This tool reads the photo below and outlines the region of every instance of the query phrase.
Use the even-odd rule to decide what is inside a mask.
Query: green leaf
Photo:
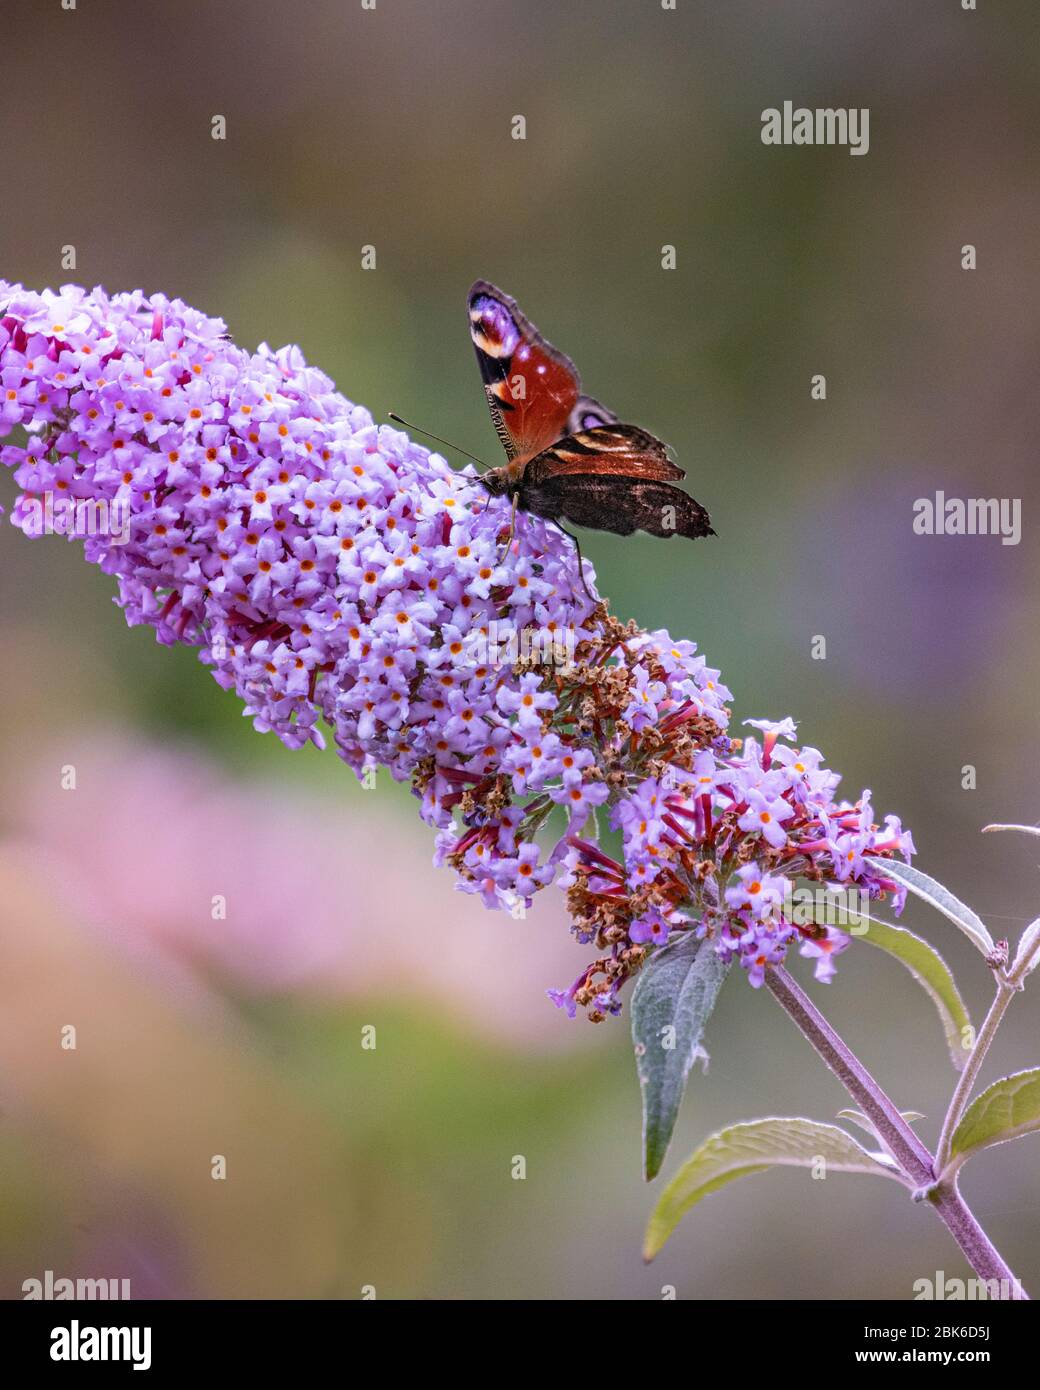
[[[643,1251],[646,1261],[655,1258],[682,1218],[696,1203],[733,1180],[779,1166],[810,1167],[823,1158],[829,1171],[853,1172],[888,1177],[907,1183],[894,1169],[876,1158],[839,1127],[802,1118],[768,1118],[731,1126],[709,1137],[686,1162],[663,1191],[648,1224]]]
[[[876,868],[885,876],[904,886],[942,913],[965,933],[985,956],[994,951],[994,943],[988,930],[976,913],[935,880],[917,869],[900,861],[872,857]]]
[[[954,1132],[951,1142],[950,1157],[961,1162],[978,1150],[1018,1138],[1040,1129],[1040,1067],[1009,1075],[996,1082],[980,1094],[967,1109]]]
[[[906,929],[882,922],[871,916],[865,933],[856,937],[885,951],[899,960],[932,999],[940,1016],[953,1066],[958,1070],[963,1070],[971,1051],[964,1046],[965,1037],[974,1039],[970,1019],[951,971],[937,951],[926,941]]]
[[[837,1112],[837,1118],[845,1119],[854,1123],[874,1138],[878,1138],[877,1132],[872,1122],[860,1112],[851,1108],[845,1108]],[[912,1110],[900,1112],[902,1118],[910,1124],[924,1118],[923,1113]]]
[[[642,1096],[644,1171],[647,1182],[658,1174],[671,1138],[690,1067],[699,1052],[701,1039],[728,967],[722,964],[712,943],[699,941],[689,932],[653,954],[639,974],[631,1004],[632,1032]]]
[[[1024,931],[1019,941],[1014,962],[1010,974],[1013,979],[1017,981],[1024,979],[1040,964],[1040,952],[1037,945],[1040,940],[1040,918],[1033,921]]]
[[[1035,836],[1040,836],[1040,827],[1027,825],[1015,824],[990,824],[982,827],[982,833],[987,833],[1001,831],[1016,831]]]

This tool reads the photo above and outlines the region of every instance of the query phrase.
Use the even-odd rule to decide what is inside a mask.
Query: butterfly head
[[[517,481],[511,474],[511,470],[506,466],[498,468],[490,469],[479,475],[479,480],[491,496],[500,496],[508,494],[516,489]]]

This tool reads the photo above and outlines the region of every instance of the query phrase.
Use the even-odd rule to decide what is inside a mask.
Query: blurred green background
[[[1040,18],[1035,3],[879,0],[578,3],[574,0],[315,0],[291,6],[267,0],[3,1],[0,275],[36,288],[67,282],[165,291],[225,319],[239,344],[293,342],[379,417],[390,407],[498,463],[464,319],[464,293],[477,275],[500,283],[581,367],[586,389],[672,443],[720,536],[696,547],[591,534],[584,545],[618,614],[695,639],[735,692],[735,717],[793,715],[856,795],[865,786],[914,828],[920,860],[1012,938],[1038,911],[1033,842],[977,833],[986,821],[1038,819],[1037,265]],[[163,650],[110,606],[111,582],[56,539],[31,545],[5,524],[0,549],[2,687],[0,1063],[0,1294],[43,1272],[130,1278],[137,1297],[345,1297],[520,1298],[694,1298],[908,1298],[915,1278],[968,1271],[935,1217],[868,1179],[775,1173],[729,1188],[697,1211],[650,1269],[638,1255],[653,1195],[640,1180],[638,1093],[625,1020],[594,1028],[554,1011],[543,989],[569,982],[583,961],[552,891],[521,924],[484,912],[429,865],[432,842],[405,787],[364,792],[331,753],[292,753],[255,732],[187,650]],[[763,1113],[832,1116],[846,1098],[770,999],[732,978],[711,1024],[711,1070],[691,1085],[667,1172],[710,1129]],[[953,1077],[931,1008],[899,967],[860,945],[815,997],[933,1142]],[[1026,1285],[1040,1285],[1036,1150],[1027,1141],[975,1160],[962,1184],[981,1221]],[[870,107],[870,152],[762,146],[760,112],[783,103]],[[1023,542],[913,536],[913,500],[935,494],[1022,498]],[[904,916],[948,955],[976,1020],[989,1002],[986,971],[952,927],[913,904]],[[1037,998],[1015,1006],[986,1074],[1037,1064]],[[228,896],[228,921],[210,919],[211,894]],[[58,1049],[63,1024],[78,1025],[76,1052]],[[810,400],[812,374],[827,375],[827,402]],[[961,245],[978,246],[978,270],[961,270]],[[210,139],[212,115],[227,116],[227,141]],[[208,1175],[216,1153],[228,1157],[227,1182]],[[77,766],[77,791],[59,789],[65,764]],[[513,115],[526,116],[527,140],[509,138]],[[676,246],[677,270],[660,269],[663,245]]]

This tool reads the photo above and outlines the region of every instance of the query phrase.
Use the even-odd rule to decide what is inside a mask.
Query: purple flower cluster
[[[712,938],[723,957],[739,959],[756,985],[797,936],[825,979],[846,936],[828,929],[796,927],[783,914],[785,884],[797,878],[857,886],[873,896],[894,889],[870,855],[913,852],[909,837],[892,816],[876,827],[867,792],[856,804],[833,802],[838,777],[821,767],[819,752],[793,746],[794,724],[755,721],[763,740],[727,737],[729,693],[692,643],[622,625],[586,596],[570,541],[551,525],[526,516],[508,545],[509,500],[487,497],[472,471],[461,472],[343,398],[294,348],[248,354],[230,343],[223,324],[161,295],[88,293],[75,287],[39,294],[0,282],[0,438],[21,425],[27,439],[0,449],[21,490],[11,520],[33,536],[61,499],[79,523],[87,558],[115,576],[127,622],[150,624],[161,642],[194,644],[222,687],[234,689],[259,730],[273,730],[289,747],[323,743],[322,724],[359,777],[380,765],[415,787],[425,819],[437,828],[437,853],[487,905],[522,914],[537,891],[555,879],[567,890],[576,936],[606,952],[553,999],[572,1013],[581,1003],[595,1020],[617,1010],[619,988],[669,933],[692,930]],[[601,818],[620,836],[620,860],[598,844]]]

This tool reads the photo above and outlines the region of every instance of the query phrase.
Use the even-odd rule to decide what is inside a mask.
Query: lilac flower
[[[747,831],[758,831],[774,849],[786,845],[787,835],[781,826],[795,814],[794,808],[780,796],[772,795],[759,788],[750,788],[747,794],[747,809],[737,822],[740,829]]]
[[[634,943],[640,945],[650,944],[663,946],[668,940],[670,925],[660,910],[655,908],[642,917],[633,922],[629,931],[629,939]]]
[[[766,968],[782,963],[785,956],[787,944],[793,936],[793,930],[785,923],[752,923],[739,938],[740,954],[740,963],[747,972],[749,984],[758,989],[764,982]]]
[[[553,801],[567,809],[570,819],[571,830],[581,829],[594,807],[601,805],[607,800],[609,789],[604,782],[583,780],[581,773],[576,770],[569,770],[562,773],[562,785],[552,790],[550,794]]]
[[[753,918],[761,920],[768,919],[778,912],[783,899],[784,881],[781,877],[771,875],[763,871],[756,862],[741,866],[736,872],[732,886],[726,889],[725,900],[729,907],[738,911],[746,911]]]
[[[832,927],[825,927],[820,937],[803,939],[798,952],[803,957],[815,959],[814,977],[818,981],[828,983],[832,980],[835,973],[834,957],[849,946],[850,937]]]
[[[570,541],[552,524],[524,515],[508,550],[509,501],[487,496],[473,470],[459,471],[347,400],[294,347],[245,353],[229,340],[222,323],[161,295],[89,293],[72,285],[39,294],[0,281],[0,439],[21,426],[26,437],[0,450],[21,491],[10,519],[28,535],[38,534],[43,499],[63,497],[128,509],[129,531],[98,530],[83,537],[86,558],[114,577],[127,623],[149,625],[161,643],[193,645],[221,688],[235,691],[258,731],[273,731],[291,749],[330,740],[359,777],[379,766],[411,785],[436,836],[435,861],[455,868],[459,887],[496,909],[512,911],[556,879],[566,892],[574,935],[601,953],[554,1003],[597,1020],[620,1009],[620,991],[651,952],[677,933],[694,930],[759,984],[797,934],[779,912],[788,880],[854,883],[873,897],[906,894],[884,875],[884,855],[913,853],[912,839],[894,816],[876,825],[868,792],[855,803],[834,800],[838,781],[815,748],[798,748],[793,720],[747,720],[758,736],[730,737],[730,692],[693,643],[623,625],[584,593]],[[808,936],[803,949],[826,980],[846,937]],[[520,640],[532,631],[567,640],[565,664]],[[599,807],[621,839],[620,859],[597,843]]]
[[[517,689],[500,687],[497,694],[497,703],[500,709],[508,713],[516,713],[520,729],[539,731],[542,726],[542,711],[553,709],[557,702],[552,694],[540,690],[541,680],[535,673],[522,676]]]
[[[667,693],[665,685],[658,681],[653,681],[645,668],[638,668],[635,673],[630,694],[630,703],[622,716],[635,732],[639,732],[648,725],[656,722],[658,704]]]

